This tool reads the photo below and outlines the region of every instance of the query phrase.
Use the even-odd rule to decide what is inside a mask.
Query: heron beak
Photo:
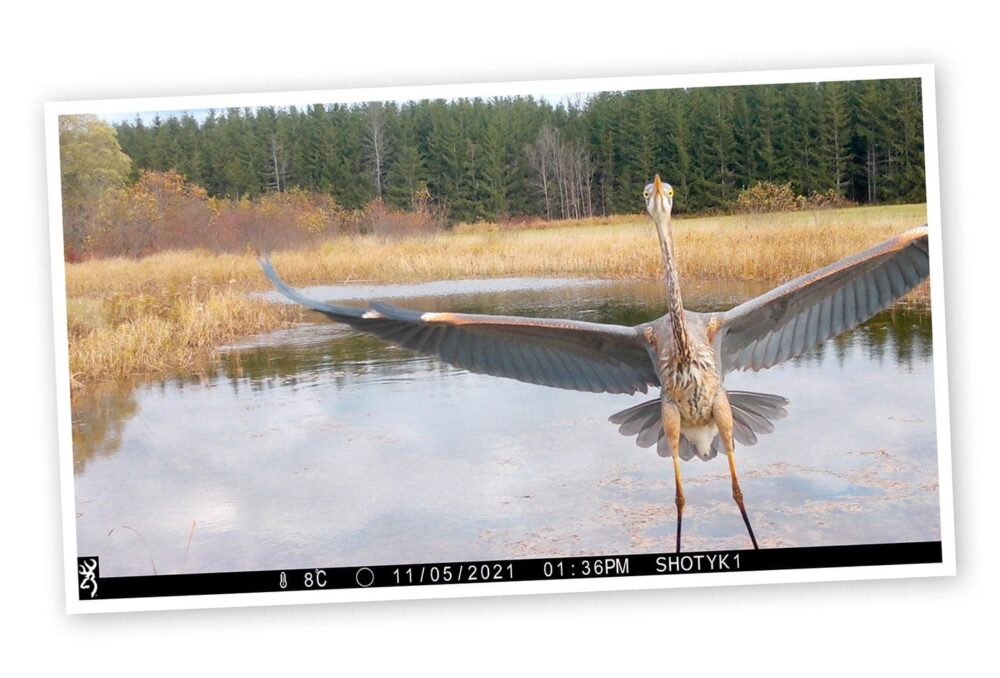
[[[663,209],[664,203],[663,183],[658,174],[654,178],[654,205],[656,205],[657,209]]]

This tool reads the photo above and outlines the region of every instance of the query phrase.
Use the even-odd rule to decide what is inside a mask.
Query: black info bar
[[[364,566],[189,574],[101,577],[99,557],[78,557],[79,599],[86,600],[249,593],[444,585],[647,576],[667,576],[691,574],[939,563],[943,561],[941,541],[927,542],[706,552],[614,555]]]

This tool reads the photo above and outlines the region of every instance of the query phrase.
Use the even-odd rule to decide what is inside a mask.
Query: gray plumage
[[[749,446],[757,443],[757,434],[765,434],[774,431],[773,421],[787,416],[785,407],[789,401],[782,396],[760,393],[726,390],[734,417],[734,438],[738,443]],[[623,410],[611,416],[608,421],[619,425],[619,432],[626,436],[636,436],[636,445],[646,448],[656,445],[659,456],[668,457],[670,453],[661,421],[661,400],[657,398]],[[682,460],[688,461],[699,455],[697,449],[685,438],[681,438],[680,455]],[[716,434],[712,441],[709,453],[701,458],[706,461],[716,456],[722,450],[720,436]]]

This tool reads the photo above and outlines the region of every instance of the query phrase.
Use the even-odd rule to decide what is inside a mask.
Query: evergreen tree
[[[617,161],[617,169],[613,186],[613,197],[609,206],[612,212],[624,212],[635,211],[641,189],[650,179],[651,168],[656,167],[656,158],[657,142],[654,125],[654,97],[652,92],[644,90],[624,93],[622,116],[618,118],[614,144],[614,150]]]
[[[358,208],[380,195],[393,207],[408,208],[419,193],[446,207],[452,220],[500,219],[516,215],[623,213],[641,211],[640,190],[656,172],[676,187],[678,212],[726,208],[739,190],[761,181],[790,182],[799,194],[832,190],[863,203],[925,200],[924,158],[920,80],[886,80],[594,93],[589,99],[558,103],[527,97],[353,105],[211,110],[202,122],[189,114],[116,124],[121,149],[133,159],[132,181],[142,169],[176,170],[207,189],[210,195],[240,198],[297,187],[330,195],[345,208]],[[540,175],[543,145],[555,164]],[[551,177],[556,183],[553,194],[538,182]]]
[[[784,146],[787,152],[786,178],[791,181],[794,190],[799,194],[808,195],[818,192],[820,183],[819,114],[819,91],[815,83],[797,83],[785,86],[785,108],[788,113],[785,117],[785,135]]]
[[[847,195],[850,184],[851,142],[851,127],[850,112],[847,91],[843,83],[837,82],[821,83],[822,108],[819,138],[819,169],[818,180],[822,190],[832,189],[841,195]]]
[[[418,148],[416,121],[411,105],[402,109],[396,118],[390,131],[394,140],[395,152],[386,177],[386,200],[391,206],[401,209],[407,209],[413,207],[415,198],[427,190],[426,170]]]

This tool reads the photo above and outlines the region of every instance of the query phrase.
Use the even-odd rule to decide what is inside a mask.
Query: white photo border
[[[938,147],[934,68],[932,64],[754,71],[679,75],[596,78],[344,89],[48,102],[44,110],[53,298],[54,349],[63,535],[63,558],[67,613],[85,613],[282,605],[599,591],[612,591],[762,584],[951,576],[956,574],[956,558],[949,408]],[[929,228],[933,361],[942,563],[688,574],[681,577],[653,575],[601,579],[420,585],[411,587],[294,591],[81,601],[79,595],[65,277],[58,121],[60,115],[192,110],[378,101],[527,95],[542,92],[563,93],[690,88],[814,82],[920,78],[922,90],[927,215]]]

